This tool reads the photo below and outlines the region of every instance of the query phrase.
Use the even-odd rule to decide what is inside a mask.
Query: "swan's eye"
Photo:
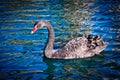
[[[38,23],[37,28],[42,27],[42,26],[43,25],[39,24]]]
[[[39,28],[39,26],[36,26],[36,28]]]

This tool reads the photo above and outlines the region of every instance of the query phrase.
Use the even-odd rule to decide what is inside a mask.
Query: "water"
[[[86,0],[50,0],[20,0],[22,1],[16,0],[5,0],[7,1],[1,0],[0,5],[0,79],[3,80],[53,80],[108,80],[119,80],[120,78],[120,23],[119,25],[120,19],[120,2],[117,0],[95,0],[97,1],[91,0],[92,1]],[[93,56],[95,57],[80,59],[64,60],[52,59],[48,59],[43,56],[43,49],[44,49],[47,38],[47,32],[46,28],[43,28],[39,30],[34,34],[30,35],[31,29],[32,29],[35,22],[42,19],[48,21],[51,23],[55,30],[55,34],[56,38],[55,43],[55,48],[59,48],[61,47],[71,39],[78,36],[81,36],[81,34],[85,34],[100,35],[102,36],[104,40],[109,42],[109,44],[105,50],[99,55]]]

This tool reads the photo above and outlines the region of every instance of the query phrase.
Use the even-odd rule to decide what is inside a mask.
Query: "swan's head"
[[[37,21],[34,25],[33,30],[32,28],[31,34],[35,33],[37,29],[42,27],[45,26],[46,26],[46,22],[41,20],[42,21]]]

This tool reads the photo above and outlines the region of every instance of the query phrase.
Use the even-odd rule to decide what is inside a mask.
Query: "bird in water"
[[[48,31],[48,40],[45,48],[44,53],[47,58],[60,59],[67,59],[82,58],[91,57],[95,55],[96,54],[100,54],[100,52],[102,52],[106,47],[108,43],[103,41],[101,37],[99,36],[93,36],[91,35],[79,37],[75,38],[70,41],[63,47],[59,49],[56,49],[56,50],[52,47],[54,47],[54,30],[50,23],[48,21],[41,20],[37,22],[36,22],[31,32],[32,35],[38,28],[45,27],[47,27]]]

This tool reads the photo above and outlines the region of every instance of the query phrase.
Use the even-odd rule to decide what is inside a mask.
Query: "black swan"
[[[44,26],[47,27],[48,31],[48,39],[45,50],[44,49],[44,53],[47,58],[62,59],[67,59],[80,58],[84,58],[94,56],[96,54],[98,54],[105,49],[108,43],[103,41],[100,36],[94,36],[90,35],[86,36],[83,35],[82,37],[78,37],[73,39],[66,44],[63,48],[55,50],[53,49],[54,45],[54,30],[50,23],[47,21],[41,20],[37,22],[36,22],[33,29],[32,28],[31,34],[32,34],[39,28]]]

